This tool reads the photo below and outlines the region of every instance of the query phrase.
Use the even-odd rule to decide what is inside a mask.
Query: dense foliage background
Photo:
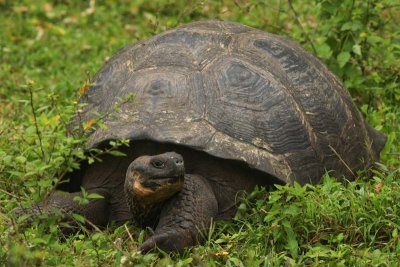
[[[162,0],[88,1],[0,0],[0,264],[10,266],[56,265],[72,266],[115,265],[174,265],[178,266],[195,265],[269,266],[320,265],[364,266],[369,265],[394,266],[400,262],[400,136],[400,27],[400,0],[312,0],[308,1],[284,0],[242,0],[222,1],[212,0],[174,1]],[[22,228],[25,218],[15,219],[10,212],[15,207],[27,207],[48,196],[63,174],[79,166],[79,162],[86,157],[80,148],[85,140],[66,136],[66,126],[73,112],[79,108],[76,101],[89,80],[109,56],[125,45],[151,36],[181,24],[207,18],[235,21],[279,34],[290,36],[319,57],[342,79],[370,124],[388,135],[388,142],[382,154],[383,162],[368,181],[361,172],[358,181],[353,183],[338,183],[327,175],[321,185],[302,187],[279,186],[273,193],[257,190],[243,200],[233,223],[217,223],[210,231],[206,244],[197,247],[183,255],[138,255],[136,250],[143,238],[143,232],[138,238],[132,237],[133,227],[124,226],[116,229],[86,233],[85,229],[76,235],[62,238],[53,218],[47,218],[48,223],[35,222],[32,227]]]

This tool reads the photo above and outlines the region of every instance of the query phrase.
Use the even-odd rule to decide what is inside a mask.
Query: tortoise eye
[[[163,161],[159,160],[155,160],[151,162],[152,166],[156,167],[154,168],[159,168],[159,169],[164,167],[165,163]]]

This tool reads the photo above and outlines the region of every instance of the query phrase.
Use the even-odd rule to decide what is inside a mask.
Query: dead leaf
[[[47,13],[49,13],[53,11],[53,7],[52,4],[48,3],[46,3],[43,8],[45,9],[43,10]]]
[[[96,0],[90,0],[89,3],[89,7],[81,14],[84,15],[93,15],[91,14],[95,13],[95,8]]]
[[[63,28],[51,23],[46,23],[46,27],[50,30],[56,34],[60,35],[64,35],[66,34],[66,30],[64,29]]]
[[[60,115],[56,115],[52,117],[51,120],[55,122],[59,122],[60,120]]]
[[[29,12],[29,8],[26,6],[15,6],[14,8],[13,6],[13,11],[16,13],[25,13]]]
[[[375,185],[374,190],[376,193],[380,193],[380,192],[384,186],[383,182],[379,182],[379,183]]]
[[[84,126],[84,129],[85,131],[89,129],[96,121],[96,120],[97,119],[93,118],[91,119],[87,122],[86,123]]]
[[[82,96],[85,92],[89,85],[89,80],[86,80],[85,82],[79,90],[79,96]]]
[[[223,251],[221,252],[211,252],[209,255],[213,257],[224,257],[229,255],[229,252]]]

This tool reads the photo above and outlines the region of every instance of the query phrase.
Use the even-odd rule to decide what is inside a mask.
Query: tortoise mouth
[[[178,184],[182,183],[184,179],[184,175],[175,175],[177,176],[157,177],[150,177],[146,179],[141,179],[143,180],[139,181],[142,186],[146,188],[148,188],[156,192],[158,188],[174,184]]]
[[[143,204],[153,204],[161,202],[171,197],[178,192],[183,188],[184,180],[184,176],[177,176],[173,177],[161,177],[148,179],[143,181],[138,180],[134,180],[133,184],[131,185],[132,191],[130,191],[134,196],[138,200]]]
[[[183,179],[184,175],[183,171],[182,174],[173,175],[165,176],[160,176],[150,177],[146,179],[150,181],[152,180],[155,181],[163,181],[167,182],[169,181],[173,182],[174,181]]]

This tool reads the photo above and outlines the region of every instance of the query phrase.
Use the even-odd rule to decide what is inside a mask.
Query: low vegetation
[[[398,0],[313,0],[309,1],[281,0],[262,1],[248,0],[223,1],[211,0],[193,0],[189,6],[184,0],[128,1],[0,0],[0,141],[0,265],[11,266],[131,266],[185,266],[189,265],[220,266],[295,266],[299,265],[318,266],[396,266],[400,260],[400,100],[400,6]],[[367,120],[372,126],[388,135],[388,141],[381,155],[382,161],[367,179],[365,172],[359,172],[357,182],[337,182],[327,173],[321,184],[312,186],[276,186],[276,190],[268,192],[258,188],[241,201],[237,215],[232,222],[216,222],[210,230],[205,242],[182,255],[138,254],[137,249],[146,234],[128,225],[110,229],[89,231],[82,226],[82,231],[72,236],[63,236],[57,226],[55,217],[36,219],[30,227],[25,226],[26,216],[16,219],[11,212],[15,207],[28,207],[48,196],[60,182],[63,175],[77,168],[83,160],[94,161],[102,153],[113,153],[118,157],[117,146],[126,144],[125,140],[115,142],[109,151],[94,151],[84,155],[84,137],[67,135],[69,119],[79,107],[77,100],[98,68],[114,53],[126,44],[138,41],[184,23],[209,18],[236,21],[267,31],[291,37],[322,59],[344,83]],[[94,122],[89,122],[84,128],[90,128]],[[86,195],[81,201],[94,196]],[[76,216],[75,220],[82,221],[82,217]]]

